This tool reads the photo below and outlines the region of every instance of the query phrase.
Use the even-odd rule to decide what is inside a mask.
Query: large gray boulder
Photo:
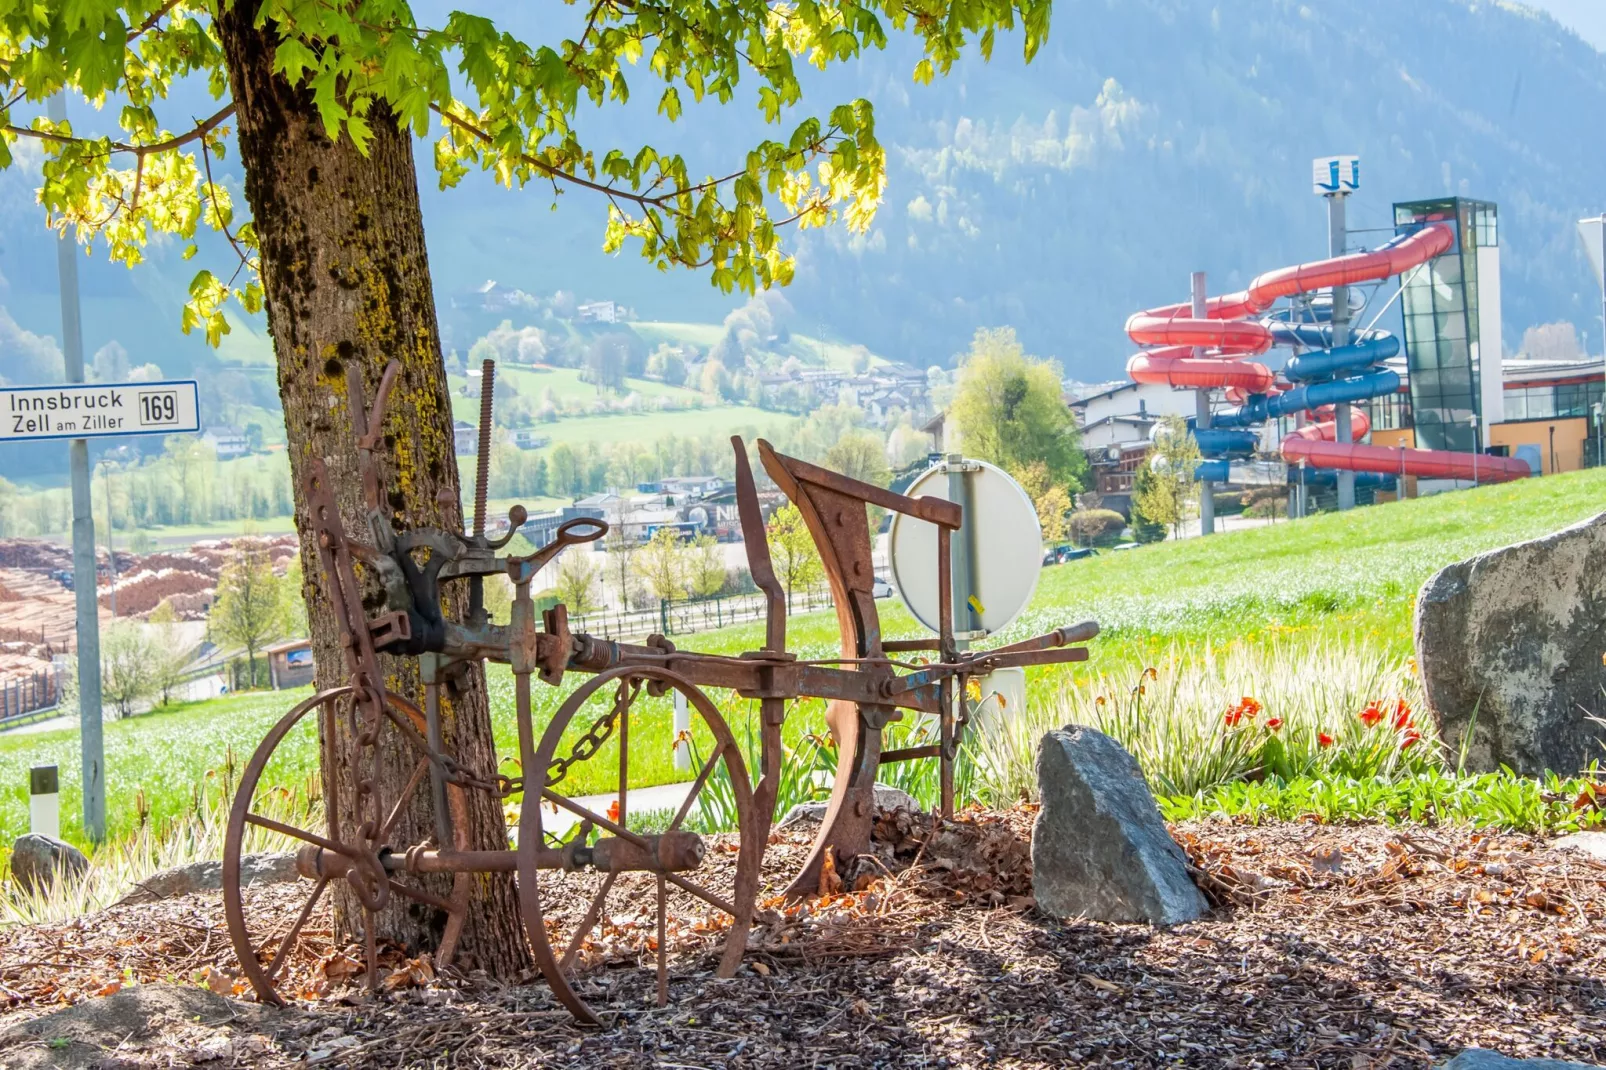
[[[1470,724],[1472,738],[1465,745],[1468,768],[1487,772],[1506,764],[1524,775],[1577,772],[1593,758],[1606,758],[1606,729],[1590,719],[1605,716],[1603,653],[1606,649],[1606,513],[1546,537],[1485,553],[1442,569],[1425,584],[1418,599],[1415,622],[1416,650],[1430,709],[1452,754],[1460,754]]]
[[[1441,1070],[1606,1070],[1598,1065],[1547,1059],[1519,1059],[1508,1057],[1486,1049],[1467,1049],[1441,1065]]]
[[[1033,893],[1039,909],[1054,916],[1171,925],[1200,917],[1208,905],[1189,877],[1185,855],[1171,837],[1137,763],[1117,742],[1099,731],[1081,726],[1068,726],[1042,737],[1036,770],[1042,803],[1032,835]]]
[[[207,860],[168,869],[137,883],[135,890],[123,898],[117,905],[140,903],[215,890],[222,888],[222,862]],[[255,884],[288,883],[299,879],[295,852],[244,854],[240,860],[240,883],[242,887]]]
[[[89,862],[86,856],[74,846],[58,839],[29,832],[15,841],[10,858],[11,875],[18,888],[25,892],[44,892],[52,888],[58,875],[73,881],[81,879],[88,870]]]

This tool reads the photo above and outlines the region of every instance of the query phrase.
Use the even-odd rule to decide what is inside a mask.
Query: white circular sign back
[[[992,634],[1006,627],[1029,603],[1041,569],[1043,552],[1040,527],[1035,507],[1023,488],[1003,470],[987,462],[966,461],[976,469],[964,473],[970,496],[968,524],[972,531],[972,590],[983,631]],[[937,561],[937,526],[902,514],[894,514],[889,539],[889,561],[892,578],[902,601],[919,621],[934,633],[940,630]],[[950,500],[950,475],[943,464],[923,473],[902,493]],[[956,631],[965,631],[967,618],[956,601],[954,612]],[[953,532],[956,541],[962,532]]]

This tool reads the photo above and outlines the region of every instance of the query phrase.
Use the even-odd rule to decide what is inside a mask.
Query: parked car
[[[876,599],[890,598],[896,593],[894,587],[886,580],[877,578],[872,581],[872,596]]]

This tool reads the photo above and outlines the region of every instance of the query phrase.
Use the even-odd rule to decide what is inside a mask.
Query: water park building
[[[1501,339],[1499,212],[1492,202],[1454,196],[1393,204],[1393,237],[1375,248],[1349,251],[1343,202],[1360,187],[1355,157],[1317,160],[1315,190],[1329,201],[1330,256],[1264,273],[1239,292],[1211,297],[1203,273],[1193,275],[1191,300],[1141,311],[1127,320],[1126,331],[1143,349],[1127,362],[1130,381],[1072,402],[1101,493],[1122,493],[1143,461],[1146,439],[1164,427],[1166,416],[1183,417],[1204,458],[1197,473],[1206,486],[1285,483],[1295,490],[1296,509],[1318,487],[1334,488],[1340,509],[1376,494],[1427,493],[1478,483],[1512,480],[1601,463],[1602,362],[1505,359]],[[1267,358],[1274,347],[1292,351],[1280,362]],[[1201,496],[1206,531],[1210,530],[1206,493]]]

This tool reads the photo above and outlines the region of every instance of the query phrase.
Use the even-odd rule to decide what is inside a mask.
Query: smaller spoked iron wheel
[[[520,814],[517,860],[521,912],[533,955],[557,998],[584,1024],[601,1024],[582,992],[599,999],[606,986],[595,984],[605,969],[634,963],[656,971],[657,1004],[665,1004],[672,955],[696,958],[720,948],[717,975],[729,978],[739,967],[752,923],[767,829],[760,829],[745,761],[728,725],[704,692],[680,676],[659,668],[623,667],[593,677],[561,705],[536,746],[527,716],[521,720],[521,751],[527,786]],[[690,782],[651,801],[640,788],[630,790],[630,768],[642,768],[652,749],[679,746],[690,755]],[[643,693],[684,695],[692,727],[677,737],[629,713]],[[589,801],[575,782],[589,782]]]
[[[397,799],[385,800],[372,839],[343,835],[337,803],[326,797],[323,808],[286,806],[287,792],[274,759],[308,746],[318,752],[325,767],[332,767],[335,718],[359,718],[353,687],[340,687],[316,694],[292,709],[269,731],[247,765],[235,795],[226,832],[222,874],[225,916],[240,969],[262,1002],[283,1004],[281,989],[297,956],[321,957],[339,949],[333,928],[332,893],[338,881],[348,884],[362,912],[365,980],[371,988],[379,981],[375,918],[395,894],[444,911],[444,933],[435,961],[447,965],[464,922],[468,874],[459,874],[448,896],[424,888],[401,868],[402,851],[390,852],[388,840],[405,814],[426,794],[429,771],[424,714],[405,698],[386,692],[384,712],[366,745],[359,741],[354,750],[371,753],[380,733],[401,733],[417,757],[406,787]],[[295,852],[300,881],[268,892],[279,896],[290,886],[289,899],[247,911],[241,863],[248,849]],[[453,829],[463,829],[464,801],[460,785],[446,785]],[[363,777],[369,753],[351,755]]]

